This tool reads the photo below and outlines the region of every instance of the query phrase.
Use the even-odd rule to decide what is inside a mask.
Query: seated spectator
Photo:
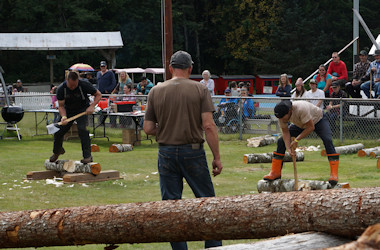
[[[215,84],[213,79],[211,79],[211,74],[209,70],[204,70],[202,73],[202,75],[203,79],[199,82],[205,85],[208,89],[210,93],[211,96],[214,96],[214,92]]]
[[[279,85],[276,91],[276,96],[283,97],[289,97],[291,96],[290,92],[291,93],[292,86],[287,75],[288,74],[282,74],[280,78]]]
[[[123,88],[123,92],[124,96],[122,97],[122,101],[136,101],[136,98],[132,92],[132,85],[130,84],[125,84]]]
[[[97,79],[95,78],[93,78],[93,73],[91,72],[86,72],[85,75],[86,79],[95,87],[97,87]]]
[[[346,64],[342,61],[340,59],[338,52],[333,52],[332,55],[332,60],[329,65],[327,72],[327,74],[333,75],[332,76],[332,83],[337,82],[340,84],[341,88],[345,88],[345,84],[348,80],[348,74]]]
[[[56,96],[57,88],[58,87],[53,85],[50,91],[50,94],[54,95],[52,97],[51,95],[52,101],[51,108],[53,109],[57,109],[58,111],[58,100]],[[56,123],[60,121],[61,120],[60,117],[59,112],[55,112],[57,113],[54,113],[54,118],[53,122]]]
[[[213,115],[214,120],[217,126],[220,127],[225,125],[225,122],[227,122],[231,119],[234,119],[238,117],[237,107],[236,103],[237,104],[239,99],[235,98],[222,98],[219,103],[218,106],[217,112],[214,112]],[[231,91],[228,87],[224,92],[225,96],[231,96]]]
[[[330,74],[326,73],[326,70],[325,65],[321,64],[319,67],[318,72],[320,72],[313,77],[317,84],[317,88],[321,90],[325,93],[325,97],[329,97],[332,92],[331,86],[332,84],[332,77]]]
[[[314,98],[314,100],[309,100],[309,102],[310,102],[316,106],[321,108],[323,111],[323,99],[325,99],[325,95],[323,91],[317,88],[317,85],[315,80],[313,79],[311,79],[309,83],[311,89],[308,91],[305,97],[308,98]]]
[[[236,81],[233,81],[229,83],[229,89],[231,89],[231,95],[234,96],[240,96],[240,88],[237,87],[237,85]]]
[[[221,105],[227,103],[231,103],[231,102],[235,104],[239,103],[238,102],[238,99],[236,98],[222,98],[219,103],[219,105]],[[232,96],[232,92],[228,87],[224,92],[225,96],[230,97],[228,96]]]
[[[346,90],[349,96],[353,98],[362,98],[361,93],[360,95],[361,88],[361,84],[360,79],[364,77],[365,76],[367,71],[370,66],[370,62],[368,59],[368,55],[367,51],[363,50],[360,53],[359,58],[360,56],[360,62],[356,63],[354,67],[353,78],[351,82],[346,83]]]
[[[368,98],[371,98],[370,90],[371,88],[370,83],[371,85],[370,78],[370,74],[372,74],[372,89],[375,93],[375,97],[379,97],[380,95],[380,50],[375,50],[375,61],[371,62],[369,67],[365,76],[360,79],[360,82],[364,82],[361,86],[361,88],[365,94]]]
[[[242,105],[243,111],[243,119],[249,119],[254,117],[255,111],[253,99],[249,98],[241,98]],[[242,90],[241,88],[241,97],[248,97],[248,89],[247,91],[244,87]]]
[[[132,82],[128,74],[124,71],[121,71],[119,75],[119,81],[115,88],[112,92],[112,94],[116,93],[117,94],[123,94],[124,92],[124,86],[128,84],[132,84]]]
[[[337,118],[340,114],[340,105],[341,105],[340,101],[330,101],[328,106],[326,106],[326,110],[328,111],[326,114],[327,117],[331,128],[335,127],[335,122]],[[343,91],[340,88],[340,84],[336,82],[334,82],[332,86],[333,91],[330,96],[330,98],[347,98],[347,94]],[[344,105],[343,101],[342,104],[343,105]]]
[[[20,92],[25,92],[24,87],[23,89],[22,81],[19,79],[18,79],[15,86],[14,86],[12,91],[13,93]]]
[[[307,92],[304,86],[303,80],[302,78],[298,78],[295,84],[296,88],[296,89],[293,93],[291,97],[292,99],[301,98],[305,98],[305,97],[307,93]]]
[[[137,85],[136,92],[139,95],[148,95],[149,92],[152,87],[154,87],[154,85],[147,77],[143,76],[141,79],[141,82]]]

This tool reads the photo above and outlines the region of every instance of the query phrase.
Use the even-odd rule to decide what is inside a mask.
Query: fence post
[[[343,140],[343,118],[342,120],[343,114],[343,107],[344,103],[342,102],[342,98],[340,98],[340,141],[342,144]]]
[[[243,128],[242,119],[243,107],[242,103],[242,99],[240,96],[239,107],[239,128],[240,136],[240,140],[242,140],[242,134]]]

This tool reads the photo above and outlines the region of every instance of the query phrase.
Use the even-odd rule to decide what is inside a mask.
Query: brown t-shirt
[[[147,108],[145,116],[145,120],[154,122],[158,124],[156,139],[158,143],[174,145],[178,145],[204,142],[202,124],[201,114],[205,112],[214,112],[215,110],[208,88],[198,82],[183,78],[176,78],[164,82],[156,86],[149,91]]]
[[[313,120],[314,124],[315,124],[321,120],[323,116],[322,110],[318,107],[311,103],[306,101],[294,101],[292,104],[292,115],[289,120],[292,123],[298,127],[304,129],[306,128],[305,125],[309,120]],[[279,124],[281,128],[288,127],[288,124],[283,122],[282,123],[279,119]]]

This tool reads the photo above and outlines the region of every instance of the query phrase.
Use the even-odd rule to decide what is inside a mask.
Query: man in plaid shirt
[[[353,77],[352,82],[350,82],[346,83],[346,90],[349,96],[353,98],[362,98],[361,94],[360,93],[361,87],[360,89],[361,84],[360,79],[365,76],[368,69],[370,65],[370,61],[368,59],[368,55],[367,51],[363,50],[359,53],[360,62],[356,63],[354,67]]]
[[[370,84],[372,84],[372,89],[375,93],[375,97],[376,97],[380,96],[380,87],[379,89],[380,83],[380,50],[375,50],[375,61],[371,62],[370,67],[369,67],[365,76],[361,78],[360,82],[364,82],[361,86],[361,88],[364,92],[369,99],[371,95],[370,90]],[[372,81],[368,81],[370,78],[370,74],[373,74]]]

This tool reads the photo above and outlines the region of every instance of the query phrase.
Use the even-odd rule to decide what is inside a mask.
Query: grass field
[[[27,172],[44,170],[44,161],[51,155],[52,147],[52,137],[48,135],[32,137],[34,120],[29,116],[20,123],[23,136],[22,141],[12,140],[0,140],[0,212],[36,209],[58,208],[75,206],[98,205],[155,201],[160,200],[159,179],[157,172],[157,144],[144,141],[141,146],[136,146],[133,151],[122,153],[108,153],[108,147],[113,143],[121,143],[121,130],[108,128],[107,133],[110,137],[109,143],[105,138],[94,139],[92,143],[97,143],[100,147],[100,152],[93,153],[94,160],[100,163],[103,170],[119,170],[123,179],[115,181],[73,185],[67,184],[57,187],[42,181],[24,181]],[[243,154],[271,152],[275,149],[276,145],[271,145],[259,148],[247,148],[245,140],[238,140],[238,135],[220,135],[220,147],[223,165],[223,173],[213,179],[217,196],[229,196],[251,194],[257,194],[257,183],[270,169],[270,163],[264,164],[243,164]],[[352,187],[373,187],[379,185],[380,170],[376,168],[376,159],[360,158],[355,155],[341,155],[340,161],[339,178],[340,182],[349,182]],[[326,157],[321,157],[319,152],[305,152],[305,162],[297,162],[298,176],[302,179],[327,180],[329,176],[329,165]],[[60,158],[77,160],[81,159],[80,141],[76,140],[63,142],[67,153]],[[169,243],[152,243],[150,244],[123,244],[117,249],[169,249]],[[292,163],[285,163],[283,171],[283,178],[293,178],[293,170]],[[300,142],[300,146],[319,145],[323,148],[321,140],[313,139],[305,139]],[[375,141],[345,141],[345,144],[362,142],[367,147],[377,146]],[[203,249],[203,242],[189,242],[189,249]],[[183,198],[193,198],[193,194],[187,185],[185,185]],[[79,246],[80,249],[103,249],[104,245]],[[208,162],[211,163],[212,155],[207,145],[206,148]],[[240,241],[224,241],[224,245],[248,242],[239,240]],[[78,247],[50,247],[49,249],[78,249]],[[45,132],[42,125],[39,133]],[[247,138],[253,135],[243,135]],[[339,146],[338,141],[335,146]]]

